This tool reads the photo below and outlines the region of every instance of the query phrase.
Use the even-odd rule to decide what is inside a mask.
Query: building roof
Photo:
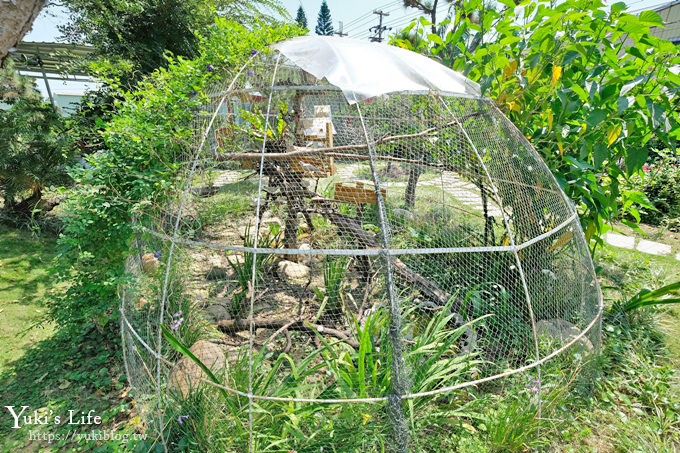
[[[654,9],[654,11],[658,12],[673,6],[680,4],[680,0],[675,0],[659,6]]]

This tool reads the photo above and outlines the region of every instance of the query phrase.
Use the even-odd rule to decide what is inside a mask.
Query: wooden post
[[[333,147],[333,125],[331,121],[328,121],[325,126],[326,137],[325,138],[327,148]],[[328,168],[330,175],[335,175],[336,172],[333,157],[329,157],[329,163]]]

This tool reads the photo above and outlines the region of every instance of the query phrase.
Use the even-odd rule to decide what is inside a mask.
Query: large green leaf
[[[663,20],[659,14],[655,11],[649,10],[645,10],[640,13],[638,17],[640,22],[651,25],[661,27],[664,25]]]

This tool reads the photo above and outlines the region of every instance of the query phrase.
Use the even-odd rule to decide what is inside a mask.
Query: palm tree
[[[0,100],[8,107],[0,110],[0,195],[4,200],[4,208],[14,218],[30,216],[41,200],[45,186],[69,182],[66,167],[70,162],[70,152],[65,145],[64,124],[63,120],[50,104],[44,101],[31,80],[24,76],[18,75],[10,58],[0,70]]]

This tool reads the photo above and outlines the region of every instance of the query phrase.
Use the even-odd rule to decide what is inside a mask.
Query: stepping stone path
[[[466,206],[478,211],[483,211],[483,204],[481,196],[476,186],[463,180],[453,172],[444,171],[440,178],[431,179],[419,182],[419,186],[428,186],[441,188]],[[643,253],[661,256],[671,255],[672,249],[670,245],[643,239],[638,240],[634,237],[609,232],[604,237],[605,241],[612,246],[632,250],[637,250]],[[357,163],[346,165],[342,164],[337,166],[336,178],[343,181],[359,181],[364,179],[355,176],[356,171],[366,165]],[[245,176],[249,172],[231,170],[221,171],[215,181],[214,186],[219,187],[236,182]],[[488,207],[489,215],[497,217],[503,216],[500,208],[490,203]],[[406,187],[406,182],[388,182],[383,185],[388,188]],[[675,256],[676,260],[680,261],[680,251]]]
[[[642,239],[638,240],[634,237],[613,233],[610,232],[605,234],[604,238],[607,243],[615,247],[622,248],[630,250],[634,249],[643,253],[661,256],[671,255],[672,251],[672,246],[658,242]],[[680,261],[680,252],[675,255],[676,260]]]
[[[231,170],[225,170],[220,173],[214,181],[213,186],[218,188],[228,184],[236,182],[248,174],[247,172]]]
[[[652,241],[642,239],[638,243],[636,249],[641,252],[650,254],[659,255],[670,255],[672,251],[671,246],[664,244]]]
[[[464,181],[453,172],[443,171],[441,177],[427,180],[419,181],[418,185],[436,187],[445,191],[457,199],[464,205],[478,211],[483,211],[483,203],[480,192],[474,184]],[[358,181],[363,179],[355,176],[355,172],[366,164],[352,164],[348,165],[338,165],[336,175],[340,181]],[[501,209],[491,203],[487,206],[489,215],[497,217],[502,217]],[[406,187],[407,182],[386,182],[382,185],[387,188],[391,188]]]

